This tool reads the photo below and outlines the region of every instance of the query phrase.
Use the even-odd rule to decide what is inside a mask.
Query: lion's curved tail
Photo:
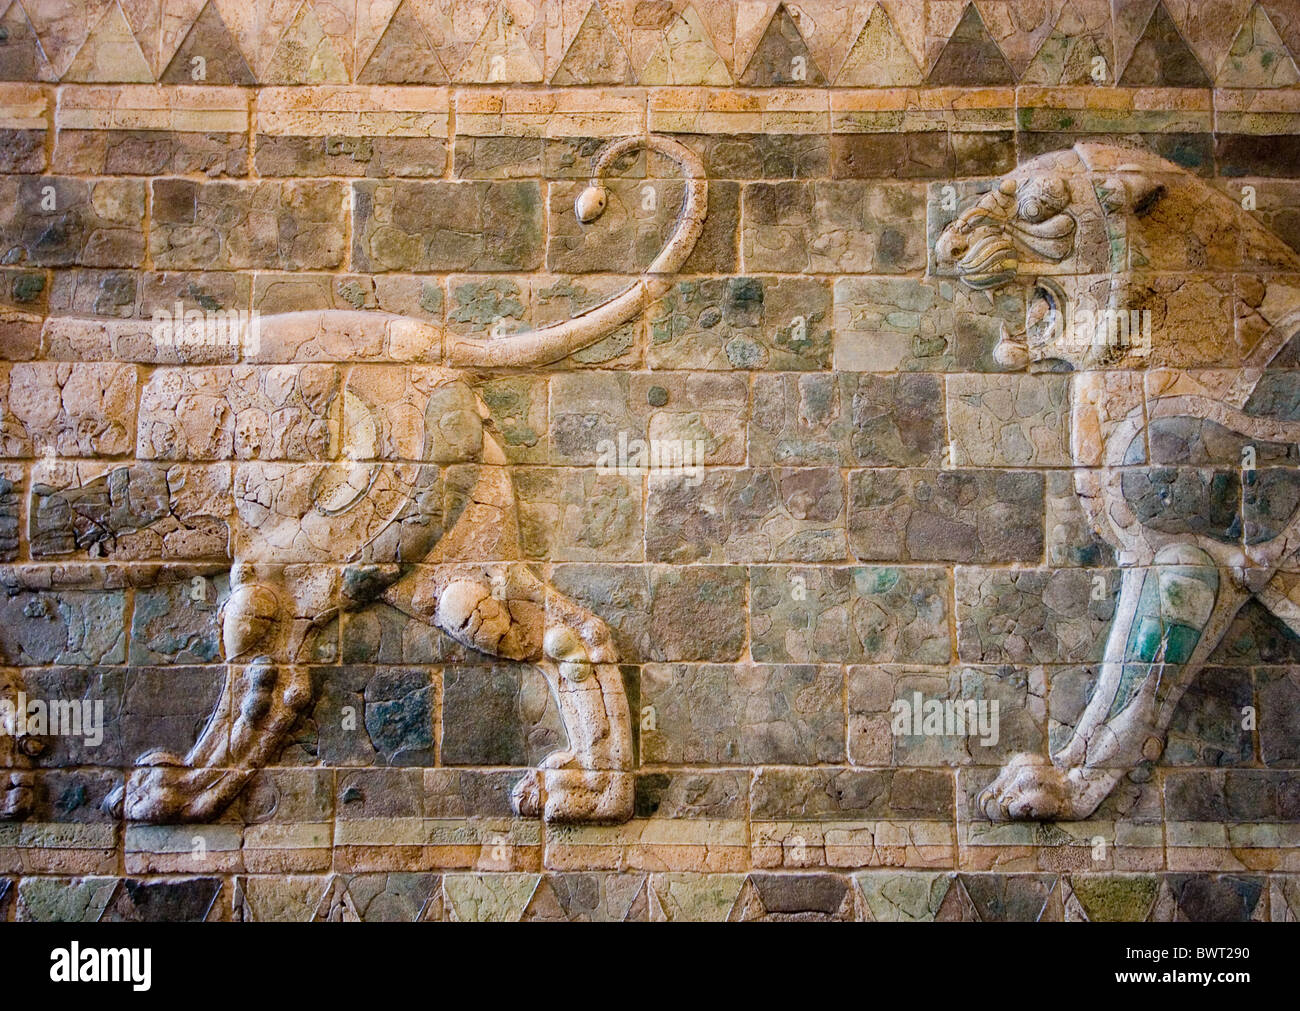
[[[188,313],[152,320],[114,320],[40,315],[4,310],[0,315],[4,322],[41,331],[40,344],[49,349],[109,349],[122,360],[160,361],[203,362],[353,362],[361,355],[367,360],[436,361],[444,332],[434,323],[393,313],[326,309],[282,313],[261,317],[245,312],[225,312],[217,327],[204,322],[197,340],[190,339]],[[701,159],[687,147],[669,138],[649,134],[617,140],[605,146],[594,160],[592,177],[574,209],[585,224],[597,219],[606,207],[604,176],[620,157],[639,149],[656,152],[676,163],[685,182],[685,195],[670,237],[644,274],[613,298],[561,322],[496,338],[448,336],[442,362],[450,366],[476,368],[520,368],[550,364],[591,345],[637,317],[655,299],[664,294],[693,251],[702,232],[707,209],[707,181]]]
[[[615,297],[568,320],[497,339],[450,337],[445,358],[447,365],[470,367],[519,367],[549,364],[590,345],[635,318],[672,283],[669,278],[684,266],[701,234],[707,210],[707,185],[703,165],[696,154],[676,141],[653,135],[623,139],[605,147],[595,160],[591,181],[574,208],[582,221],[594,221],[604,210],[606,199],[601,177],[618,158],[639,148],[660,153],[678,164],[685,181],[685,195],[672,235],[644,275]]]

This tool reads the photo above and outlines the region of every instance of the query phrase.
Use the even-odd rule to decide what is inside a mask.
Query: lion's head
[[[1006,328],[993,356],[1002,368],[1065,371],[1117,368],[1235,366],[1245,354],[1234,332],[1233,275],[1243,269],[1298,269],[1300,258],[1231,198],[1180,167],[1139,149],[1083,142],[1073,148],[1036,157],[1002,178],[947,224],[935,242],[933,267],[938,274],[956,277],[969,288],[998,293],[1010,287],[1023,290],[1025,325]]]

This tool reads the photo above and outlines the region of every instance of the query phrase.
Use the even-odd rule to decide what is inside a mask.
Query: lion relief
[[[140,420],[133,459],[86,472],[53,459],[39,466],[31,495],[32,562],[0,568],[0,586],[38,592],[76,558],[112,558],[141,585],[204,573],[228,577],[230,591],[220,611],[220,655],[227,672],[216,706],[186,755],[156,749],[140,755],[106,805],[132,822],[203,822],[218,816],[266,764],[274,762],[312,700],[313,635],[345,614],[381,602],[439,631],[473,653],[533,664],[544,674],[568,740],[517,781],[511,798],[516,812],[551,822],[624,821],[633,809],[632,736],[628,703],[612,635],[603,621],[546,582],[523,553],[508,453],[474,381],[483,371],[548,366],[596,343],[634,319],[667,291],[701,235],[707,208],[707,182],[699,156],[671,139],[648,134],[611,141],[599,150],[573,213],[587,226],[606,209],[605,175],[642,148],[674,162],[683,178],[683,198],[671,234],[645,272],[612,298],[561,322],[499,337],[462,337],[419,319],[372,311],[300,311],[262,318],[231,361],[187,355],[170,341],[141,341],[138,322],[51,317],[42,321],[46,340],[90,347],[101,337],[127,361],[153,365],[140,390]],[[0,735],[0,819],[24,819],[33,808],[40,740]]]
[[[1300,270],[1300,256],[1227,195],[1167,161],[1135,148],[1085,143],[1035,158],[1001,179],[946,225],[934,244],[934,269],[970,287],[1024,302],[1024,326],[1005,327],[992,355],[998,369],[1069,374],[1070,445],[1075,491],[1094,532],[1114,550],[1120,572],[1118,596],[1091,698],[1070,739],[1050,756],[1016,755],[978,799],[991,820],[1076,820],[1088,817],[1121,779],[1143,762],[1159,759],[1175,708],[1242,606],[1253,597],[1300,635],[1300,476],[1293,447],[1300,439],[1300,372],[1296,372],[1300,310],[1296,288],[1279,275]]]

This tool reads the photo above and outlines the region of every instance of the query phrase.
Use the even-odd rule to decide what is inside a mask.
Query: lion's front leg
[[[22,820],[30,813],[35,801],[35,779],[29,752],[33,752],[40,746],[38,739],[18,735],[16,726],[0,726],[0,820]],[[10,674],[0,670],[0,699],[15,699],[22,686],[16,673]],[[0,720],[8,720],[8,715],[0,711]]]
[[[1122,778],[1145,760],[1154,761],[1164,750],[1166,730],[1181,697],[1250,593],[1200,549],[1186,545],[1171,545],[1158,552],[1152,566],[1123,569],[1119,596],[1099,675],[1090,700],[1069,742],[1048,761],[1038,755],[1016,755],[981,795],[977,804],[991,820],[1079,820],[1089,817]]]

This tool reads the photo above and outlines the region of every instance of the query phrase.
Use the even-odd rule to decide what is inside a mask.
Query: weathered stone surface
[[[1045,493],[1046,501],[1045,535],[1047,563],[1054,567],[1081,566],[1113,567],[1115,559],[1115,549],[1101,540],[1086,515],[1075,489],[1073,475],[1064,471],[1047,472]]]
[[[126,677],[121,697],[121,756],[128,761],[155,748],[184,755],[201,733],[223,690],[224,672],[220,667],[209,665],[195,667],[133,668]]]
[[[68,920],[76,922],[179,922],[208,920],[213,912],[222,885],[219,878],[190,878],[172,881],[118,880],[110,878],[52,879],[28,878],[19,883],[19,918],[33,921]]]
[[[342,649],[341,658],[344,663],[431,664],[449,660],[464,661],[468,649],[440,631],[386,604],[376,603],[362,610],[344,615],[342,622]]]
[[[907,659],[943,664],[951,656],[948,609],[948,575],[941,570],[916,567],[829,567],[753,566],[750,570],[752,656],[759,661],[828,662],[884,662]]]
[[[897,183],[864,183],[856,181],[754,183],[745,187],[744,200],[749,215],[743,226],[742,243],[745,270],[815,273],[907,273],[921,268],[925,253],[911,224],[920,215],[925,196],[919,187]]]
[[[871,133],[837,135],[832,138],[831,177],[839,179],[939,179],[1004,172],[1015,167],[1011,132],[996,131],[960,133],[931,130],[888,134]]]
[[[373,178],[406,177],[411,178],[440,177],[443,173],[447,155],[445,141],[424,137],[272,136],[262,135],[257,138],[255,164],[258,174],[266,176],[336,176]]]
[[[22,666],[41,666],[58,663],[95,664],[125,662],[125,594],[121,591],[87,591],[67,589],[23,590],[6,586],[0,605],[4,620],[0,625],[0,653],[5,663]]]
[[[531,765],[563,742],[563,735],[555,705],[540,674],[532,668],[500,665],[492,667],[461,666],[444,672],[441,751],[442,761],[449,765]]]
[[[1001,376],[962,375],[949,378],[946,383],[948,418],[952,433],[952,464],[961,467],[1059,467],[1069,464],[1066,380],[1062,377],[1049,375]]]
[[[54,167],[56,171],[73,175],[153,176],[202,174],[212,177],[242,177],[248,175],[248,138],[246,134],[229,132],[185,133],[162,130],[98,130],[60,129],[54,151]]]
[[[18,556],[22,531],[22,504],[24,496],[24,480],[22,468],[14,465],[0,467],[0,562],[11,562]]]
[[[641,684],[642,703],[654,711],[655,731],[642,731],[641,746],[645,762],[656,763],[719,765],[806,764],[842,760],[844,753],[843,723],[835,702],[842,693],[842,679],[837,668],[802,665],[650,665],[644,666]]]
[[[179,301],[185,310],[221,311],[247,307],[251,288],[250,278],[227,272],[139,272],[128,270],[70,269],[56,272],[48,288],[49,308],[53,314],[62,316],[152,320],[155,308],[172,313]],[[92,349],[64,346],[51,334],[47,357],[73,361]],[[124,352],[126,348],[105,348],[105,352]]]
[[[90,179],[13,175],[0,180],[0,203],[5,208],[0,217],[0,240],[5,250],[6,262],[47,266],[138,267],[144,260],[145,187],[141,181],[128,179]]]
[[[653,260],[677,222],[685,188],[677,179],[612,180],[606,181],[607,208],[598,222],[591,224],[580,223],[571,212],[581,187],[576,183],[553,183],[549,188],[548,206],[551,230],[546,249],[546,265],[551,271],[573,273],[604,272],[617,263],[620,271],[630,273],[645,269]],[[684,268],[689,273],[734,273],[738,267],[737,250],[740,187],[735,183],[717,182],[709,187],[709,213],[701,236]]]
[[[856,765],[890,765],[901,768],[971,764],[984,765],[1001,763],[1015,753],[1041,751],[1047,714],[1047,688],[1042,668],[997,667],[993,668],[961,668],[884,665],[851,667],[848,675],[849,759]]]
[[[1276,768],[1294,768],[1300,761],[1300,737],[1293,721],[1287,718],[1288,707],[1294,704],[1300,685],[1292,668],[1267,667],[1256,670],[1254,678],[1259,708],[1259,737],[1260,757],[1268,766]],[[1229,739],[1237,738],[1237,734],[1231,733]]]
[[[552,426],[551,457],[557,463],[595,465],[601,473],[625,473],[686,471],[693,480],[699,467],[709,464],[741,464],[744,459],[744,436],[749,397],[748,385],[737,375],[666,373],[630,375],[606,372],[579,372],[555,377],[550,384]]]
[[[200,183],[183,179],[166,179],[152,183],[152,209],[149,248],[155,264],[164,269],[327,269],[341,267],[345,253],[345,189],[338,183],[328,181],[233,183]]]
[[[265,316],[308,309],[375,310],[403,315],[422,320],[441,321],[446,297],[441,283],[437,278],[390,275],[342,275],[298,273],[291,274],[258,272],[253,281],[252,307]],[[436,360],[436,348],[433,355],[423,360]]]
[[[731,921],[804,922],[845,921],[855,919],[853,894],[845,878],[832,875],[751,874],[747,880],[727,919]]]
[[[46,159],[44,147],[44,131],[29,130],[5,129],[0,131],[0,142],[4,143],[0,155],[0,166],[6,174],[39,173],[46,167]]]
[[[740,659],[746,644],[745,610],[746,570],[738,566],[691,566],[682,568],[659,566],[652,568],[649,607],[649,634],[652,645],[650,659],[661,661],[735,661]]]
[[[226,560],[229,556],[231,530],[227,519],[232,501],[231,474],[225,465],[163,465],[144,463],[128,467],[115,467],[102,473],[79,473],[71,464],[38,465],[34,471],[29,516],[32,555],[38,558],[85,552],[91,557],[109,556],[122,560]]]
[[[941,461],[944,424],[939,380],[929,375],[880,376],[867,374],[759,375],[754,384],[754,418],[750,430],[750,461],[754,464],[923,466]]]
[[[824,282],[784,278],[735,277],[723,280],[682,280],[650,307],[648,361],[655,368],[774,369],[819,369],[829,363],[831,347],[829,293]]]
[[[645,875],[564,873],[542,876],[522,916],[523,921],[530,922],[643,922],[648,915]]]
[[[941,85],[1006,84],[1014,83],[1014,74],[1005,56],[988,31],[977,7],[973,4],[967,4],[955,29],[949,37],[929,75],[928,83]]]
[[[914,279],[873,278],[838,278],[834,285],[835,367],[842,370],[879,372],[894,371],[944,372],[952,369],[955,356],[951,299],[934,286]]]
[[[170,585],[155,585],[137,590],[134,595],[130,637],[130,659],[133,664],[156,665],[167,663],[210,663],[220,658],[219,612],[229,595],[229,577],[224,572],[212,576],[197,575],[186,578],[182,576]]]
[[[6,370],[8,383],[0,402],[17,422],[15,455],[38,456],[49,453],[65,456],[119,456],[129,449],[134,436],[138,376],[130,365],[19,363]]]
[[[650,881],[651,919],[655,921],[693,921],[716,922],[725,921],[744,883],[744,875],[669,873],[652,875]]]
[[[565,561],[643,560],[643,512],[640,491],[641,475],[601,474],[590,468],[578,470],[565,468],[529,467],[517,469],[514,477],[519,503],[520,539],[527,557]]]
[[[684,135],[677,138],[699,153],[711,178],[726,179],[807,179],[828,177],[831,167],[831,147],[826,136],[792,133],[744,133],[740,134],[719,134]]]
[[[320,760],[332,765],[420,765],[433,764],[439,707],[439,679],[425,670],[387,667],[346,666],[339,668],[318,667],[313,670],[314,693],[317,700],[312,716],[319,736],[316,752]]]
[[[849,533],[851,550],[862,560],[989,562],[1015,560],[1037,563],[1043,554],[1043,508],[1044,488],[1042,475],[1026,471],[983,472],[974,470],[924,471],[910,470],[855,470],[849,477]]]
[[[967,662],[1077,662],[1097,659],[1104,631],[1113,611],[1114,598],[1104,592],[1113,574],[1097,573],[1103,579],[1101,599],[1093,597],[1094,573],[1078,569],[1044,570],[1040,569],[1000,570],[963,567],[955,569],[958,653]]]
[[[629,662],[639,663],[651,658],[658,646],[650,635],[651,566],[593,562],[555,565],[552,571],[552,584],[559,590],[601,617],[609,626],[620,656]]]
[[[788,561],[832,561],[845,557],[844,490],[839,471],[811,468],[778,470],[706,468],[700,479],[667,472],[650,474],[646,522],[646,553],[650,560],[681,564],[700,561],[763,562]]]
[[[364,271],[526,270],[541,266],[543,235],[542,194],[537,182],[404,182],[382,183],[367,181],[353,185],[353,265]]]

